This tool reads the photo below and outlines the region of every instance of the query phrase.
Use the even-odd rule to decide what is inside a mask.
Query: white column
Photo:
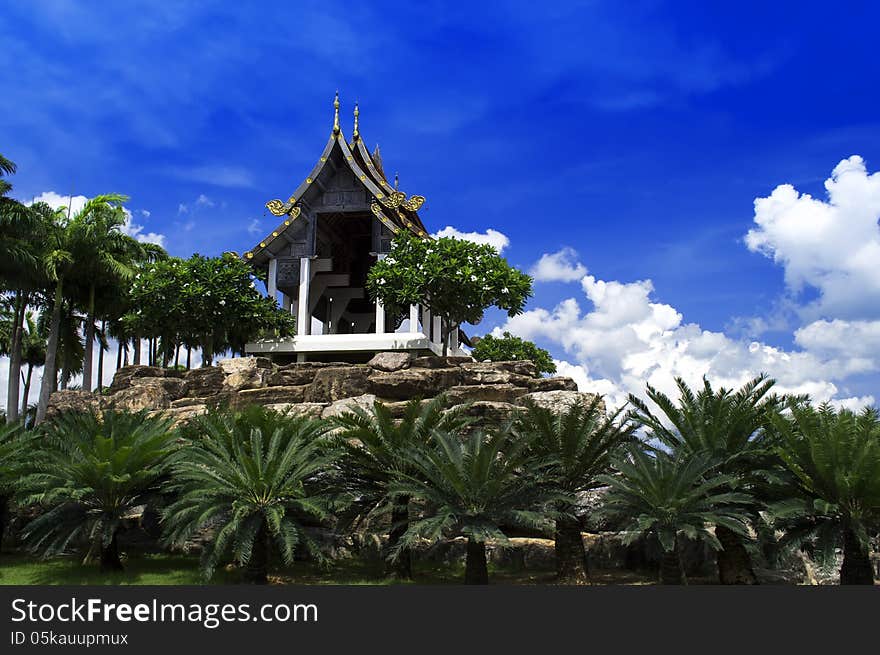
[[[269,262],[268,271],[267,289],[268,297],[277,302],[277,259],[272,258]]]
[[[298,336],[309,335],[311,330],[311,317],[309,314],[309,297],[311,277],[311,259],[307,257],[300,258],[300,279],[298,295],[298,309],[296,330]]]
[[[409,322],[410,322],[409,329],[410,333],[415,333],[419,332],[419,305],[410,305]]]
[[[385,331],[385,312],[384,305],[380,301],[376,300],[376,317],[375,332],[378,334],[383,334]]]
[[[459,348],[459,339],[458,328],[453,329],[449,336],[449,353],[452,355],[456,355]]]
[[[423,307],[422,322],[424,332],[430,342],[432,333],[432,320],[430,311],[428,307]]]
[[[432,339],[435,344],[442,345],[442,324],[440,315],[433,317],[433,337]]]

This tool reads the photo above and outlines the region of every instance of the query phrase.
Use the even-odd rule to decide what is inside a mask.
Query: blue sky
[[[880,157],[875,34],[880,12],[868,3],[553,2],[457,3],[260,3],[99,3],[6,2],[0,25],[0,88],[6,105],[0,117],[0,151],[19,165],[15,195],[125,193],[141,235],[159,234],[173,255],[246,250],[274,224],[263,203],[290,194],[318,158],[332,124],[332,94],[339,88],[346,134],[354,101],[360,101],[361,132],[371,147],[379,142],[388,173],[399,171],[401,189],[428,197],[422,220],[434,232],[449,225],[464,233],[497,230],[510,239],[503,255],[527,271],[543,256],[571,248],[560,260],[581,275],[550,273],[537,283],[529,313],[505,326],[546,346],[583,385],[620,395],[678,374],[697,379],[704,373],[730,384],[765,369],[787,386],[853,404],[879,397],[880,279],[853,261],[853,249],[876,238]],[[767,210],[765,226],[758,227],[754,203],[785,183],[817,199],[813,206],[798,195]],[[836,221],[828,234],[861,234],[860,240],[807,239],[825,211]],[[863,162],[840,170],[840,199],[830,201],[824,184],[839,163],[856,154]],[[491,313],[475,333],[502,326],[505,317]],[[745,234],[760,229],[749,245]]]

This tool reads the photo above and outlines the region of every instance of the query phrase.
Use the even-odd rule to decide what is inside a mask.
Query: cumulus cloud
[[[545,253],[533,266],[529,272],[535,281],[544,282],[554,281],[569,282],[580,280],[587,272],[586,267],[578,261],[578,256],[576,251],[568,246],[554,253]]]
[[[160,233],[152,232],[143,232],[146,228],[142,225],[134,222],[132,212],[124,207],[125,222],[120,231],[142,243],[153,243],[164,247],[166,242],[166,236]],[[82,209],[88,200],[86,196],[81,195],[71,196],[63,196],[53,191],[48,191],[42,193],[34,198],[33,202],[43,202],[54,208],[66,207],[70,209],[71,214],[75,214]],[[152,214],[146,210],[139,210],[140,215],[147,219]]]
[[[483,233],[477,232],[462,232],[450,226],[446,227],[432,235],[436,238],[448,237],[471,241],[472,242],[491,245],[500,255],[509,244],[509,238],[502,233],[490,228]]]
[[[880,319],[880,224],[880,173],[868,174],[865,162],[859,155],[840,161],[824,184],[828,197],[823,200],[798,192],[790,183],[777,186],[770,195],[755,200],[754,227],[746,234],[745,243],[750,250],[761,253],[783,266],[787,285],[794,294],[799,294],[806,286],[818,290],[819,297],[804,307],[804,314],[809,318]]]
[[[610,405],[620,405],[629,393],[644,397],[646,383],[675,396],[674,377],[682,377],[691,385],[699,384],[704,374],[716,385],[735,387],[764,371],[777,380],[780,392],[806,393],[818,401],[833,400],[857,405],[863,399],[843,397],[838,383],[849,375],[865,371],[867,366],[861,358],[829,356],[809,350],[787,350],[756,341],[736,340],[722,333],[704,329],[695,323],[686,323],[676,308],[652,299],[654,288],[650,279],[631,282],[605,281],[588,274],[582,281],[582,289],[589,306],[585,311],[577,298],[567,298],[551,309],[537,308],[510,319],[493,333],[499,334],[506,330],[528,339],[537,339],[557,345],[575,361],[557,361],[558,372],[575,378],[581,389],[607,394]]]
[[[261,224],[259,219],[254,218],[248,226],[247,231],[251,235],[255,236],[261,233],[262,229]]]

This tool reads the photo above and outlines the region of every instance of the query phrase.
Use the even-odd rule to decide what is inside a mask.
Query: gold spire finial
[[[340,107],[338,91],[337,89],[335,96],[334,103],[334,119],[333,132],[337,134],[340,130],[339,117],[339,105]]]
[[[399,173],[395,173],[395,177],[394,184],[395,190],[398,190],[399,184]]]
[[[356,140],[359,138],[359,112],[358,103],[356,100],[354,107],[354,116],[353,139]]]

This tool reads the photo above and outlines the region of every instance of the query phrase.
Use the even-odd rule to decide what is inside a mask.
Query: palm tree
[[[564,412],[556,414],[531,402],[515,423],[514,430],[529,440],[533,456],[554,462],[547,471],[545,481],[552,486],[559,495],[568,498],[558,504],[555,525],[555,550],[557,577],[560,581],[573,584],[586,584],[589,579],[587,559],[581,534],[581,521],[578,515],[578,496],[602,486],[597,480],[598,475],[608,472],[613,457],[623,445],[633,440],[634,426],[627,421],[618,421],[622,408],[610,416],[605,415],[603,398],[596,396],[588,405],[576,404]]]
[[[873,584],[873,575],[869,555],[869,528],[880,517],[880,417],[876,409],[867,408],[858,414],[844,409],[837,411],[826,403],[816,408],[804,403],[791,403],[789,416],[778,412],[773,418],[773,426],[780,439],[778,452],[793,479],[789,491],[789,500],[778,503],[771,508],[773,513],[787,529],[786,541],[804,540],[810,537],[824,538],[826,543],[843,542],[843,560],[840,573],[840,584]]]
[[[24,462],[33,440],[32,433],[25,432],[20,424],[0,425],[0,548],[2,548],[2,541],[7,527],[9,502],[16,491]]]
[[[417,499],[423,506],[421,515],[409,525],[397,544],[395,554],[413,546],[421,538],[435,543],[445,538],[463,536],[468,538],[464,582],[468,584],[489,584],[485,544],[492,539],[503,544],[508,541],[501,526],[522,527],[547,530],[553,525],[544,509],[550,503],[560,500],[558,496],[538,483],[544,473],[539,461],[529,454],[529,442],[503,429],[486,436],[476,431],[464,439],[458,434],[436,431],[432,443],[409,449],[407,456],[411,461],[412,472],[400,472],[388,490],[392,493]]]
[[[297,545],[301,542],[316,555],[321,557],[301,528],[305,517],[325,518],[331,505],[327,473],[337,455],[323,437],[326,425],[306,418],[286,416],[254,405],[236,413],[217,412],[201,417],[190,425],[190,434],[194,435],[174,473],[179,499],[167,508],[164,517],[169,542],[182,545],[197,531],[204,528],[215,528],[214,538],[203,549],[201,562],[204,576],[209,579],[216,567],[231,555],[242,565],[244,580],[265,585],[274,542],[285,564],[292,564]]]
[[[371,412],[359,407],[332,420],[340,429],[336,437],[344,454],[339,463],[342,483],[355,501],[352,505],[354,521],[385,517],[390,510],[390,530],[388,540],[388,552],[394,551],[401,537],[409,528],[410,496],[390,493],[389,487],[398,474],[415,472],[407,456],[410,448],[427,445],[438,431],[455,433],[460,431],[470,422],[460,410],[443,411],[447,401],[443,396],[439,396],[425,403],[416,398],[407,403],[401,420],[396,420],[388,407],[380,402],[375,402]],[[389,563],[389,574],[405,579],[412,578],[411,550],[403,547]]]
[[[747,535],[747,506],[752,501],[748,495],[736,492],[738,481],[734,476],[716,474],[716,463],[710,455],[674,455],[661,451],[649,454],[640,448],[631,447],[627,458],[617,461],[617,474],[599,476],[599,481],[611,487],[604,499],[603,515],[624,524],[624,542],[630,544],[645,534],[657,539],[663,551],[660,572],[660,584],[686,584],[687,580],[680,556],[683,538],[706,541],[716,551],[723,547],[710,527],[723,526],[739,535]]]
[[[647,430],[648,435],[682,457],[705,454],[711,458],[718,473],[737,476],[741,483],[738,493],[751,493],[753,519],[757,520],[760,507],[757,491],[762,481],[761,472],[775,465],[772,443],[765,430],[770,414],[783,402],[780,397],[770,394],[775,381],[760,374],[735,391],[724,388],[714,389],[705,377],[702,389],[695,393],[680,377],[675,379],[680,395],[677,403],[648,384],[647,395],[660,409],[662,417],[655,415],[644,401],[632,395],[629,402],[635,407],[629,416]],[[716,553],[720,584],[757,584],[751,558],[745,546],[743,536],[719,524],[714,532],[722,546]]]
[[[40,366],[45,362],[46,342],[45,334],[38,329],[38,325],[33,313],[28,312],[25,320],[27,328],[23,335],[21,360],[27,367],[26,373],[22,375],[24,386],[22,395],[21,416],[26,417],[29,403],[29,396],[33,371],[35,367]]]
[[[36,417],[37,423],[41,423],[45,418],[50,396],[56,384],[56,366],[62,310],[65,299],[65,285],[75,266],[87,264],[82,258],[88,256],[92,225],[97,220],[94,216],[100,216],[109,211],[121,197],[116,195],[100,195],[86,202],[82,209],[71,218],[71,208],[64,208],[51,212],[41,212],[43,227],[46,235],[43,268],[49,284],[52,288],[50,305],[52,310],[48,333],[47,351]]]
[[[45,432],[45,437],[33,459],[33,469],[21,483],[27,492],[26,501],[39,503],[46,511],[24,528],[24,535],[31,548],[47,557],[62,553],[79,541],[87,540],[89,545],[83,562],[92,561],[97,555],[102,571],[123,570],[118,549],[118,537],[123,527],[123,518],[137,507],[151,502],[165,482],[177,448],[177,435],[168,419],[149,415],[144,411],[137,413],[106,411],[99,415],[92,413],[67,413],[52,423]]]

